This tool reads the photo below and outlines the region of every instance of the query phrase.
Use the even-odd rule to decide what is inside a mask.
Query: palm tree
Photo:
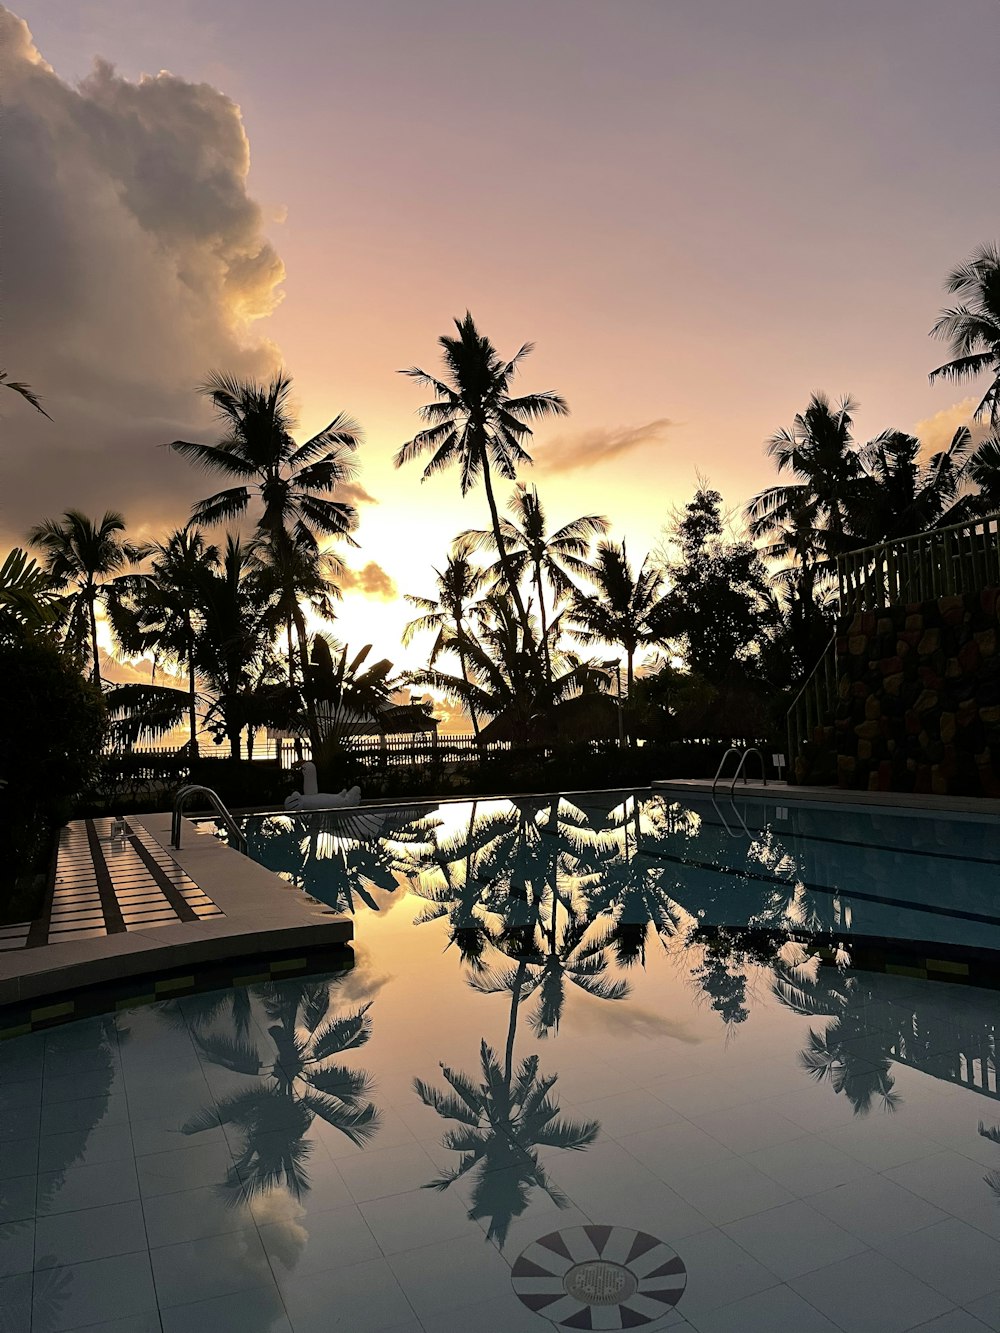
[[[0,386],[8,388],[18,394],[41,414],[50,420],[51,418],[41,405],[40,400],[27,383],[9,380],[7,370],[0,370]]]
[[[595,593],[574,592],[567,617],[572,631],[582,643],[608,645],[622,648],[626,654],[628,692],[631,696],[634,680],[634,659],[639,648],[664,641],[663,619],[666,603],[663,591],[663,574],[645,559],[638,571],[633,571],[623,539],[620,546],[603,540],[599,543],[595,561],[587,566],[587,576],[594,586]]]
[[[931,372],[929,378],[932,383],[939,378],[958,384],[988,371],[991,380],[973,415],[977,420],[988,414],[993,428],[1000,424],[1000,249],[994,243],[981,246],[968,261],[958,266],[948,276],[945,289],[961,298],[960,304],[942,311],[930,334],[949,343],[952,359]]]
[[[291,661],[292,629],[297,639],[300,670],[312,745],[318,748],[319,736],[308,684],[307,637],[300,596],[316,597],[325,611],[319,543],[321,537],[342,539],[354,544],[351,534],[359,522],[355,507],[330,495],[356,475],[355,466],[349,457],[361,443],[360,427],[342,412],[317,434],[299,445],[292,436],[295,420],[288,402],[293,382],[284,372],[276,372],[267,385],[213,372],[199,391],[208,396],[227,432],[217,445],[175,440],[169,447],[197,464],[243,483],[216,493],[194,505],[191,521],[209,525],[245,515],[255,498],[261,506],[256,521],[257,535],[280,587]]]
[[[440,379],[415,366],[402,372],[432,389],[438,398],[418,410],[428,427],[402,446],[394,460],[396,467],[430,454],[422,475],[422,481],[455,463],[459,466],[461,491],[463,496],[482,478],[488,502],[497,553],[527,641],[528,636],[526,612],[510,562],[493,488],[493,470],[504,480],[515,481],[518,466],[532,461],[524,446],[532,437],[530,422],[553,415],[565,415],[569,409],[564,399],[552,390],[513,397],[509,395],[510,384],[521,362],[533,349],[532,343],[524,344],[510,361],[504,361],[488,338],[479,332],[469,311],[461,322],[456,320],[457,337],[445,335],[440,338],[447,378]]]
[[[488,581],[487,573],[471,565],[465,555],[449,556],[444,570],[434,569],[437,587],[437,599],[406,594],[404,599],[420,613],[403,628],[402,643],[407,646],[418,633],[430,631],[436,635],[427,664],[433,669],[441,653],[452,647],[458,657],[463,680],[468,684],[469,678],[466,660],[468,638],[467,615]],[[478,713],[471,701],[468,705],[474,736],[479,737]]]
[[[536,486],[528,489],[519,482],[507,504],[514,520],[501,520],[500,529],[507,550],[508,566],[515,579],[520,580],[527,572],[538,606],[547,681],[551,682],[552,672],[544,582],[548,581],[556,602],[576,590],[570,574],[587,575],[591,540],[607,533],[610,525],[603,516],[587,515],[574,519],[549,535],[546,530],[546,520]],[[487,548],[498,549],[493,530],[469,530],[458,537],[455,547],[464,554]],[[503,569],[498,566],[491,573],[503,576]]]
[[[0,630],[16,624],[29,629],[45,629],[51,626],[65,610],[63,600],[55,590],[49,575],[21,548],[13,548],[0,565]]]
[[[95,684],[101,686],[95,605],[109,596],[111,580],[129,565],[142,558],[145,549],[122,539],[126,525],[123,516],[115,511],[107,511],[97,523],[77,510],[67,510],[60,521],[47,520],[31,529],[28,540],[44,552],[45,568],[58,587],[72,589],[67,595],[67,642],[82,648],[88,637],[92,662],[92,677]]]
[[[261,1195],[283,1184],[297,1200],[311,1188],[306,1164],[312,1145],[305,1136],[317,1116],[361,1148],[379,1130],[379,1111],[368,1099],[372,1081],[367,1073],[333,1061],[338,1057],[365,1044],[371,1035],[370,1002],[342,1015],[334,1007],[336,979],[265,985],[256,992],[267,1026],[270,1050],[262,1050],[248,1021],[229,1025],[229,1030],[204,1031],[197,1023],[191,1033],[202,1059],[257,1081],[242,1091],[223,1098],[185,1122],[181,1131],[191,1136],[221,1124],[236,1127],[244,1140],[225,1181],[231,1192]]]
[[[229,533],[220,561],[203,565],[197,588],[197,628],[193,660],[194,668],[208,683],[215,698],[207,720],[215,718],[229,739],[232,758],[240,758],[240,739],[255,684],[259,684],[273,665],[272,642],[280,622],[276,602],[253,546],[246,546],[236,537]]]
[[[113,597],[109,600],[108,611],[120,642],[138,654],[152,651],[155,664],[163,660],[179,665],[186,671],[188,684],[188,718],[191,755],[198,756],[197,691],[195,661],[200,593],[205,585],[205,569],[218,566],[219,552],[215,546],[206,544],[203,535],[189,525],[146,549],[152,563],[147,573],[127,575],[116,581]]]
[[[852,431],[856,403],[847,396],[834,407],[824,393],[813,394],[804,413],[797,414],[791,428],[782,428],[767,441],[767,454],[776,462],[778,472],[791,471],[795,482],[769,487],[751,499],[746,509],[751,537],[772,540],[762,553],[767,558],[778,558],[787,552],[786,528],[810,535],[810,545],[801,557],[811,564],[823,564],[859,543],[851,526],[868,494],[863,484],[864,473]]]

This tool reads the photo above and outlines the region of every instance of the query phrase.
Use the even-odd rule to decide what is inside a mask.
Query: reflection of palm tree
[[[256,1195],[284,1184],[297,1199],[310,1187],[306,1163],[312,1146],[304,1137],[317,1116],[360,1147],[370,1140],[379,1126],[379,1111],[367,1097],[371,1083],[368,1073],[334,1062],[336,1057],[367,1042],[371,1033],[370,1002],[347,1014],[332,1013],[333,991],[339,979],[266,985],[255,992],[267,1019],[271,1050],[263,1053],[251,1032],[234,1027],[228,1031],[192,1031],[201,1055],[223,1068],[257,1079],[257,1083],[219,1101],[190,1119],[181,1129],[191,1135],[221,1124],[234,1126],[242,1136],[242,1144],[225,1186],[237,1198],[243,1190]]]
[[[541,1188],[558,1207],[567,1207],[569,1202],[549,1178],[537,1152],[542,1147],[583,1150],[593,1142],[600,1130],[597,1121],[577,1122],[563,1119],[551,1094],[558,1076],[539,1077],[537,1056],[528,1057],[514,1071],[510,1061],[510,1042],[506,1068],[502,1068],[496,1054],[484,1039],[480,1051],[481,1081],[442,1065],[442,1071],[451,1091],[441,1091],[418,1079],[413,1084],[422,1101],[445,1119],[457,1122],[459,1127],[446,1133],[443,1145],[461,1154],[458,1165],[431,1182],[427,1187],[443,1190],[468,1173],[474,1173],[469,1218],[490,1218],[488,1234],[503,1246],[512,1220],[527,1209],[531,1188]]]
[[[1000,1145],[1000,1126],[987,1127],[984,1122],[980,1120],[978,1128],[979,1134],[996,1144]],[[1000,1201],[1000,1170],[991,1170],[983,1178]]]
[[[883,1032],[870,1028],[862,993],[862,980],[837,971],[833,976],[822,973],[814,980],[801,968],[775,960],[774,992],[782,1003],[801,1015],[833,1017],[822,1034],[810,1029],[808,1046],[800,1055],[801,1064],[817,1082],[829,1082],[836,1094],[843,1093],[854,1109],[855,1115],[867,1115],[877,1100],[886,1112],[894,1112],[902,1099],[895,1093],[890,1061],[885,1054]]]

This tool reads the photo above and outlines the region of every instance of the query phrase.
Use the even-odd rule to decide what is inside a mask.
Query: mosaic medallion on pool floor
[[[636,1328],[659,1321],[676,1305],[684,1290],[687,1277],[685,1265],[673,1249],[650,1234],[621,1226],[584,1225],[553,1232],[529,1244],[512,1266],[512,1283],[519,1298],[528,1308],[562,1328],[612,1330]]]

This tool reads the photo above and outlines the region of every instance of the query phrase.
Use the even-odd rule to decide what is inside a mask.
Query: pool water
[[[619,794],[371,811],[249,828],[254,854],[320,899],[356,911],[356,965],[347,972],[190,997],[11,1040],[0,1047],[0,1329],[7,1333],[94,1329],[118,1333],[354,1333],[515,1333],[570,1328],[820,1333],[967,1333],[1000,1328],[1000,1105],[995,1051],[1000,992],[823,964],[813,938],[869,928],[869,912],[889,910],[852,892],[841,850],[803,810],[751,831],[733,839],[704,807]],[[912,830],[965,887],[962,910],[988,915],[987,874],[965,880],[941,831],[915,821]],[[877,886],[907,854],[899,827],[885,827],[875,853],[864,884]],[[930,873],[898,871],[891,896],[932,904]],[[959,844],[967,859],[988,849],[988,828],[971,825]],[[845,819],[831,837],[871,832]],[[768,927],[749,936],[735,927],[754,918]]]

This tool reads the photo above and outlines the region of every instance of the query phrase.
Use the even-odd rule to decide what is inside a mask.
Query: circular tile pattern
[[[523,1304],[561,1328],[613,1330],[635,1328],[661,1320],[683,1295],[687,1277],[685,1266],[674,1250],[651,1234],[620,1226],[587,1225],[555,1231],[531,1243],[515,1261],[512,1271],[513,1288]]]

